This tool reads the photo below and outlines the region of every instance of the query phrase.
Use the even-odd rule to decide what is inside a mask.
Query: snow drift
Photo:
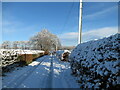
[[[120,60],[119,56],[118,58],[120,49],[119,47],[120,39],[120,34],[115,34],[115,35],[95,41],[91,41],[84,43],[78,45],[71,53],[70,58],[72,73],[73,74],[77,77],[77,79],[80,84],[81,88],[118,88],[116,87],[120,88]]]

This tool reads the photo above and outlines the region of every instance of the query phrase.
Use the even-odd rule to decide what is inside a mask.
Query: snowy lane
[[[57,56],[46,56],[39,58],[39,59],[28,66],[27,67],[23,67],[21,70],[17,70],[14,72],[10,73],[5,77],[3,77],[3,87],[6,88],[78,88],[78,84],[77,86],[75,80],[70,74],[70,67],[68,62],[62,62],[58,60],[59,59],[55,57]]]
[[[53,78],[53,57],[51,57],[51,62],[49,74],[47,78],[46,88],[52,88]]]
[[[60,61],[59,59],[54,56],[53,63],[54,74],[53,77],[53,82],[52,87],[55,88],[79,88],[79,86],[76,82],[75,78],[72,76],[71,75],[71,71],[69,63],[67,62]]]
[[[34,76],[31,75],[35,73],[37,74],[39,71],[39,69],[38,69],[40,66],[40,64],[44,65],[44,63],[42,61],[47,59],[48,61],[49,57],[50,56],[45,56],[43,57],[42,57],[38,59],[36,60],[38,61],[35,61],[27,66],[23,68],[20,68],[20,70],[18,70],[19,68],[14,71],[15,72],[9,73],[8,73],[6,77],[3,77],[3,87],[6,88],[10,87],[11,88],[16,88],[20,86],[25,80],[26,82],[28,78],[31,77],[32,77],[34,81]],[[40,68],[43,69],[45,68]],[[24,87],[26,86],[21,86]],[[44,62],[46,62],[45,60]]]
[[[35,66],[34,67],[34,68],[31,67],[30,69],[17,78],[13,81],[12,82],[14,83],[9,83],[11,84],[7,85],[13,88],[17,87],[25,80],[34,72],[37,67],[41,64],[44,59],[40,60],[39,64]]]
[[[26,80],[21,83],[21,86],[20,84],[18,88],[22,88],[20,87],[25,88],[45,88],[46,87],[47,79],[48,75],[49,77],[50,65],[50,58],[47,58],[43,61],[45,62],[40,63],[42,64],[38,66],[35,70]]]

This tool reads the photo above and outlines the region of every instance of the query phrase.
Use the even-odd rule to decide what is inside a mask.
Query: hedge
[[[23,54],[18,56],[18,60],[21,61],[27,62],[25,63],[28,64],[30,63],[37,58],[45,54],[40,53],[38,54]]]

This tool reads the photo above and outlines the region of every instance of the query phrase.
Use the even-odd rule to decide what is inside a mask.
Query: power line
[[[72,10],[74,6],[74,0],[73,1],[73,2],[68,13],[67,18],[63,26],[62,30],[64,30],[66,25],[67,25],[68,21],[69,21],[70,15],[72,12]]]

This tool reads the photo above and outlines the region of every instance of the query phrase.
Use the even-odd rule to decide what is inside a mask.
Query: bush
[[[21,55],[19,55],[18,58],[19,61],[25,61],[25,55],[23,54]]]
[[[33,60],[33,55],[31,54],[23,54],[21,55],[17,58],[21,61],[25,61],[27,65],[28,64],[31,63]]]
[[[42,56],[44,55],[44,53],[40,53],[37,55]]]
[[[21,61],[27,62],[25,63],[28,64],[30,63],[37,58],[44,55],[43,53],[38,53],[40,54],[23,54],[18,56],[18,60]]]
[[[63,56],[62,62],[63,61],[69,61],[69,57],[70,53],[68,52],[64,52],[66,53],[63,53],[62,57]]]
[[[33,60],[33,55],[31,54],[25,54],[25,60],[27,64],[31,63]]]
[[[56,52],[56,56],[62,61],[69,61],[69,56],[71,52],[68,50],[59,50]]]
[[[45,51],[44,54],[45,55],[49,55],[49,51]]]
[[[33,54],[33,59],[35,59],[39,57],[39,55],[37,54]]]
[[[120,49],[119,46],[120,38],[119,34],[115,34],[117,35],[109,36],[111,37],[101,39],[96,41],[92,41],[80,44],[73,50],[70,56],[70,60],[71,64],[72,74],[73,74],[79,78],[78,80],[79,84],[80,82],[81,88],[120,88],[120,62],[118,57]]]

